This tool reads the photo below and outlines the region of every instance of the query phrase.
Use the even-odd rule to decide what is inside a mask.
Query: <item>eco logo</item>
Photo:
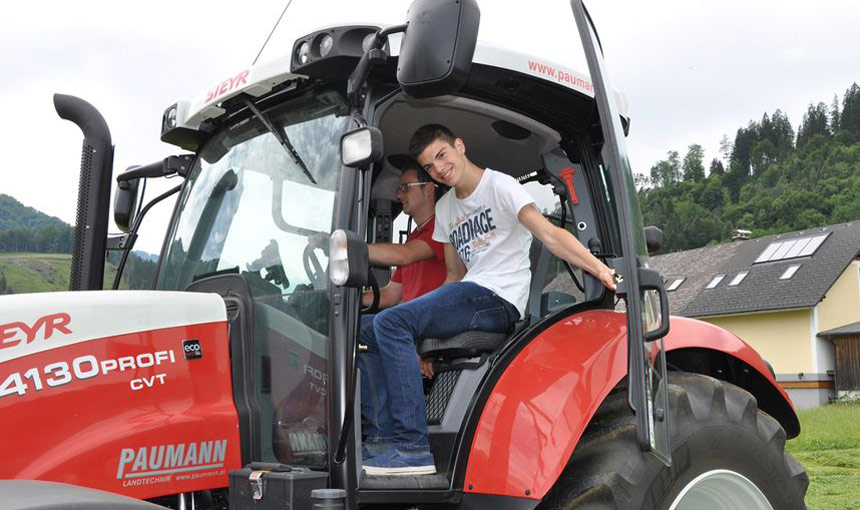
[[[202,351],[199,339],[189,339],[187,340],[183,340],[183,351],[185,355],[186,360],[190,360],[202,358]]]

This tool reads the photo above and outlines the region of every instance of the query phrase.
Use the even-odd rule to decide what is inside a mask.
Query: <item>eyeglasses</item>
[[[433,184],[429,182],[413,182],[409,183],[401,183],[397,186],[396,191],[403,193],[407,193],[410,187],[431,184]]]

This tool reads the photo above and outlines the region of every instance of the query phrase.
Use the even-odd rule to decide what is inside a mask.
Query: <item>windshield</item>
[[[309,237],[316,233],[329,233],[331,226],[337,174],[340,165],[338,148],[347,120],[347,109],[334,94],[301,98],[266,114],[277,128],[286,134],[317,183],[313,184],[301,168],[258,119],[252,117],[228,128],[213,138],[200,153],[180,201],[178,218],[173,227],[163,266],[158,277],[157,289],[184,290],[192,281],[220,272],[254,273],[277,287],[284,297],[310,286],[325,286],[306,270],[304,260]],[[314,254],[324,269],[326,260],[319,250]],[[284,274],[275,274],[282,268]]]
[[[325,243],[331,230],[340,162],[339,141],[348,123],[348,108],[337,93],[298,97],[262,113],[297,152],[294,157],[255,115],[225,128],[206,143],[190,173],[178,207],[157,281],[158,290],[183,290],[199,279],[226,274],[239,274],[248,284],[254,303],[253,344],[248,348],[253,364],[252,382],[260,417],[257,433],[261,438],[261,457],[254,460],[324,467],[326,460],[326,399],[329,306],[328,299],[327,256],[318,246]]]

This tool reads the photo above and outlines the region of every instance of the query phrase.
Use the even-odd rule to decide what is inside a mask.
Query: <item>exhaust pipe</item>
[[[106,248],[113,155],[113,148],[108,127],[102,115],[91,104],[77,97],[54,93],[53,100],[56,111],[61,118],[75,123],[84,134],[81,162],[79,186],[70,283],[70,290],[102,290],[103,283]]]

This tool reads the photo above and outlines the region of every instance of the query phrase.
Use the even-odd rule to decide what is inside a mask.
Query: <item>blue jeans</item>
[[[362,403],[362,410],[365,416],[367,440],[389,442],[400,451],[429,450],[423,387],[414,341],[425,338],[449,338],[468,330],[495,332],[508,332],[519,318],[519,313],[514,306],[487,289],[471,282],[459,282],[445,285],[418,298],[385,310],[376,315],[362,317],[360,332],[360,342],[368,346],[368,350],[360,355]]]

